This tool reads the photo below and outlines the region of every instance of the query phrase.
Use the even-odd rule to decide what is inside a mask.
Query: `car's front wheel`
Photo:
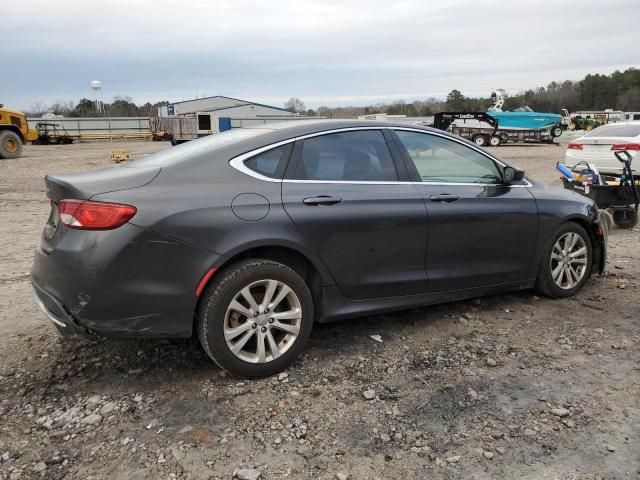
[[[244,377],[266,377],[283,370],[299,356],[311,331],[314,313],[312,297],[304,280],[292,269],[282,264],[270,260],[256,259],[239,262],[219,273],[203,294],[198,313],[198,335],[204,350],[219,366],[233,374]]]
[[[591,272],[593,257],[591,240],[585,229],[580,224],[569,222],[559,228],[549,243],[542,257],[535,288],[539,293],[552,297],[568,297],[578,292],[589,277]]]

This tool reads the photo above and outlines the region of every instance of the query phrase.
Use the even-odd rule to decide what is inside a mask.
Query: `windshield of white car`
[[[608,124],[599,127],[586,134],[585,137],[633,137],[640,136],[640,124],[631,125],[627,124]]]

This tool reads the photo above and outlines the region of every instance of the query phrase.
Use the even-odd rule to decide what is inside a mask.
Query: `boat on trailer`
[[[553,143],[554,138],[559,137],[562,133],[562,114],[534,112],[528,105],[508,111],[501,110],[507,96],[503,90],[497,90],[491,93],[491,105],[486,112],[441,112],[434,117],[434,126],[472,140],[479,146],[489,145],[496,146],[508,142],[532,142]]]
[[[499,129],[525,130],[542,129],[550,129],[560,125],[562,116],[558,114],[536,112],[527,106],[508,111],[489,111],[487,113],[498,120]]]

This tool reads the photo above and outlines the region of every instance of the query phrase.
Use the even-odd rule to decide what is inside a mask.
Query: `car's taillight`
[[[611,149],[612,150],[617,151],[621,151],[625,150],[630,151],[628,150],[635,151],[640,151],[640,144],[614,144]]]
[[[82,200],[66,199],[58,202],[58,210],[61,223],[69,228],[87,230],[106,230],[118,228],[132,218],[136,213],[136,208],[130,205]]]
[[[570,143],[567,148],[569,149],[582,150],[583,150],[583,144],[577,143]]]

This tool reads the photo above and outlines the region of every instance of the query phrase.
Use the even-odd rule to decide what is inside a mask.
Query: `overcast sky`
[[[444,97],[453,87],[470,96],[488,96],[493,88],[503,88],[510,92],[547,84],[552,80],[579,79],[587,73],[606,73],[640,64],[640,2],[636,0],[556,0],[552,1],[408,0],[363,1],[341,0],[23,0],[2,2],[0,58],[0,103],[28,110],[35,103],[91,97],[90,80],[102,80],[105,100],[129,94],[137,103],[162,100],[177,101],[198,96],[222,95],[280,105],[290,96],[300,97],[309,107],[365,104],[402,99],[410,101],[431,96]]]

